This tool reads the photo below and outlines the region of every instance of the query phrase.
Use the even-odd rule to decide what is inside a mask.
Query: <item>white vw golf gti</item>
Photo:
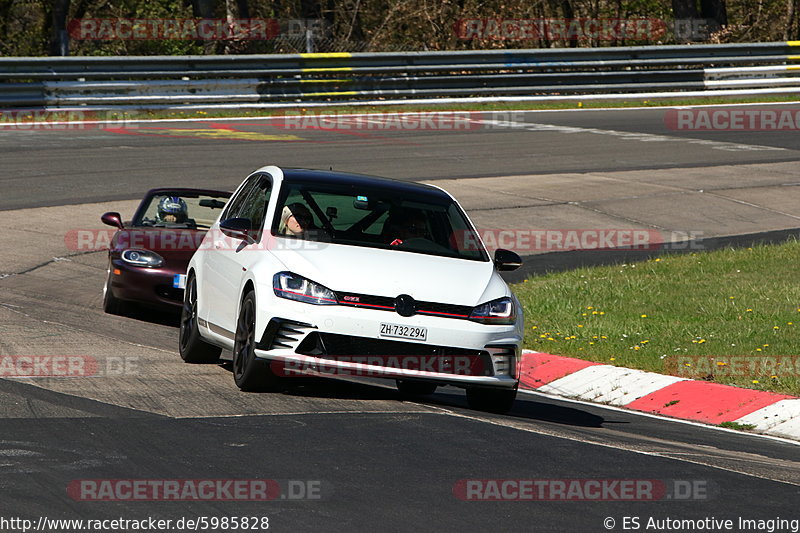
[[[251,174],[238,188],[188,264],[179,346],[181,357],[189,363],[216,363],[223,348],[232,350],[235,384],[242,390],[273,388],[291,375],[343,375],[393,378],[404,395],[432,394],[440,384],[465,387],[470,407],[503,413],[512,407],[518,384],[518,364],[524,328],[521,306],[497,271],[519,268],[520,256],[508,250],[497,250],[492,261],[467,215],[450,194],[434,186],[345,173],[266,166]]]

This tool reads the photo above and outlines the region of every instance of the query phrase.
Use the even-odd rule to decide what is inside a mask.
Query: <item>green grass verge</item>
[[[354,106],[345,104],[322,107],[295,107],[260,109],[243,109],[221,110],[216,109],[131,112],[131,119],[180,119],[197,118],[201,119],[239,117],[266,117],[280,115],[287,113],[375,113],[455,110],[456,111],[486,111],[551,110],[675,106],[724,104],[746,104],[796,102],[798,97],[796,94],[772,95],[740,97],[711,97],[660,99],[646,99],[629,97],[614,101],[526,102],[507,102],[415,105]]]
[[[665,255],[646,262],[580,269],[534,277],[512,287],[525,309],[526,321],[525,348],[626,367],[800,396],[800,242],[792,240],[782,244],[684,254]]]
[[[797,94],[758,97],[754,96],[737,98],[719,97],[661,99],[641,99],[631,98],[616,101],[554,102],[509,102],[426,105],[340,106],[304,108],[300,107],[250,110],[218,110],[210,109],[206,111],[158,111],[137,113],[136,117],[141,119],[190,118],[261,117],[281,115],[287,112],[342,113],[374,113],[454,110],[459,111],[490,111],[540,110],[586,109],[700,105],[723,104],[748,104],[798,101]]]
[[[755,429],[756,426],[752,424],[741,424],[734,422],[723,422],[717,425],[721,427],[742,431],[749,431]]]

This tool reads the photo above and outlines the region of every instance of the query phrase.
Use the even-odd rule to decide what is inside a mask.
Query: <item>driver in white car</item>
[[[386,232],[391,240],[390,245],[395,246],[402,244],[405,241],[415,238],[428,238],[428,233],[427,220],[423,212],[416,210],[403,213],[397,219],[387,220]]]
[[[282,211],[281,218],[278,229],[279,233],[283,235],[290,235],[300,237],[304,235],[307,230],[314,229],[313,220],[313,216],[306,206],[300,203],[293,203],[285,206]]]

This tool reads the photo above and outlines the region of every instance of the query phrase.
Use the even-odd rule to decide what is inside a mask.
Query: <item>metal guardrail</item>
[[[539,97],[551,95],[583,95],[694,91],[711,91],[718,89],[800,90],[800,42],[744,44],[662,46],[430,52],[298,54],[289,55],[84,57],[0,58],[0,107],[54,107],[97,106],[149,108],[198,104],[285,104],[377,100],[394,102],[410,99],[459,97]]]

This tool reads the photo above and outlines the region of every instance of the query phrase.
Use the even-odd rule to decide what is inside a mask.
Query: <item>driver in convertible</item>
[[[156,224],[165,224],[169,225],[178,224],[192,225],[194,221],[188,218],[188,208],[186,202],[181,198],[177,196],[165,196],[158,202]]]

